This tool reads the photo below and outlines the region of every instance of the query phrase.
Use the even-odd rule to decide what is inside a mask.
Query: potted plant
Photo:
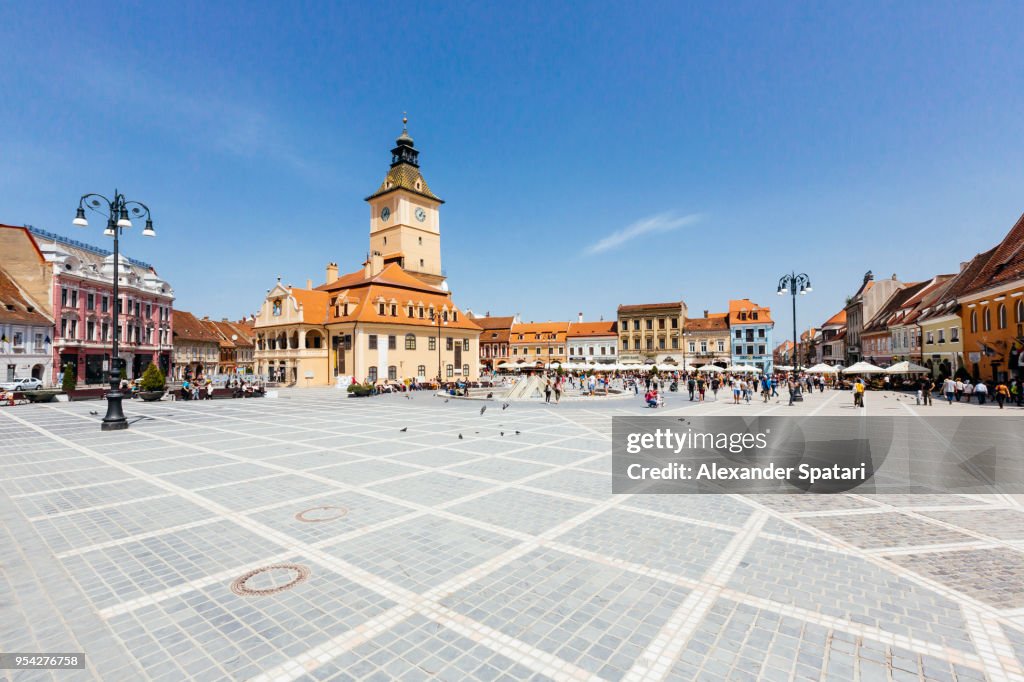
[[[371,395],[374,387],[370,384],[353,383],[348,386],[347,391],[352,397],[365,397]]]
[[[143,374],[140,383],[140,390],[138,394],[144,401],[158,401],[163,397],[166,391],[165,380],[165,376],[161,370],[154,364],[150,363]]]

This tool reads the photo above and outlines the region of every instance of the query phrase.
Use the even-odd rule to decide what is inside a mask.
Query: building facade
[[[488,313],[481,317],[473,316],[474,323],[481,328],[479,340],[480,364],[482,370],[493,370],[500,364],[510,361],[510,336],[512,326],[521,322],[518,315],[511,316],[492,316]]]
[[[625,363],[648,363],[682,366],[683,335],[688,306],[682,300],[668,303],[635,304],[619,305],[617,311],[619,343],[619,361]]]
[[[713,364],[723,367],[727,366],[731,360],[729,325],[729,313],[711,313],[704,309],[702,317],[686,319],[683,337],[684,363],[696,367]]]
[[[773,372],[773,361],[772,352],[774,322],[772,321],[770,308],[756,304],[749,299],[729,300],[729,327],[731,346],[731,359],[733,364],[740,365],[754,366],[769,374]]]
[[[220,321],[214,321],[204,316],[202,322],[219,338],[220,356],[216,371],[217,375],[249,375],[253,374],[254,345],[251,328],[246,320],[234,322],[225,318]]]
[[[1001,242],[997,245],[972,281],[958,298],[961,305],[961,323],[963,330],[963,351],[966,357],[967,370],[973,377],[993,381],[1005,381],[1013,378],[1024,379],[1024,216],[1021,216]]]
[[[828,319],[821,327],[820,357],[818,361],[834,366],[842,365],[846,359],[845,339],[846,335],[846,317],[847,313],[844,308]]]
[[[174,296],[171,286],[158,276],[152,265],[121,255],[119,266],[119,299],[116,303],[118,314],[114,314],[113,287],[113,254],[103,249],[35,228],[27,229],[47,263],[50,304],[54,321],[51,382],[57,382],[65,366],[72,365],[79,384],[103,384],[107,382],[114,325],[119,325],[119,359],[127,378],[140,377],[151,361],[166,372],[171,364]]]
[[[53,320],[43,312],[45,308],[20,287],[1,266],[0,269],[0,372],[0,382],[30,377],[41,380],[45,386],[51,385],[53,377],[51,339],[53,332]],[[40,253],[38,262],[43,263]]]
[[[189,312],[177,310],[173,312],[175,322],[173,333],[173,367],[167,375],[177,381],[190,380],[202,377],[208,378],[217,374],[220,357],[220,338],[209,326]]]
[[[845,308],[847,315],[846,354],[847,365],[853,364],[866,358],[861,337],[862,331],[895,292],[904,286],[897,278],[895,274],[889,279],[875,281],[872,271],[868,271],[864,276],[861,287],[847,301]]]
[[[510,332],[511,361],[516,362],[527,362],[537,367],[556,362],[563,363],[568,361],[567,340],[569,322],[551,322],[535,323],[531,322],[513,325]]]
[[[578,321],[569,324],[567,335],[568,358],[569,362],[582,362],[602,364],[611,364],[617,361],[618,330],[616,321],[584,322],[580,314]]]
[[[392,150],[391,166],[377,191],[365,199],[370,207],[370,252],[361,270],[339,276],[337,263],[328,263],[325,284],[304,289],[277,284],[266,296],[254,321],[256,371],[299,386],[329,385],[341,377],[373,383],[439,380],[443,382],[480,378],[480,328],[454,304],[441,264],[439,207],[444,202],[431,191],[420,171],[418,153],[405,127]]]

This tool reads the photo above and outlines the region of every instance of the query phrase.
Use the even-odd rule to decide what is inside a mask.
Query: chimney
[[[311,279],[307,278],[306,289],[311,290],[313,289],[313,283]]]
[[[709,316],[709,310],[705,309],[703,311],[703,316],[706,320]]]
[[[583,322],[583,314],[582,312],[578,312],[578,322],[581,323]]]
[[[336,262],[331,262],[327,264],[326,273],[326,283],[329,284],[333,282],[338,279],[338,266]]]

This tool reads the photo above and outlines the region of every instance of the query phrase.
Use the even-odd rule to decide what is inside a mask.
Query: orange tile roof
[[[845,325],[847,321],[847,314],[845,308],[838,312],[826,321],[823,326],[838,325]]]
[[[452,329],[481,330],[474,321],[455,307],[447,294],[436,290],[431,293],[393,286],[373,284],[334,293],[335,305],[330,306],[329,323],[358,322],[409,325],[424,327],[437,327],[437,323],[429,318],[429,310],[432,305],[438,311],[448,310],[450,316],[447,324],[442,323],[443,328]],[[338,303],[346,302],[353,306],[346,315],[338,315]],[[380,314],[378,304],[383,301],[386,305],[384,316]],[[421,304],[425,309],[425,316],[421,319],[417,313]],[[410,304],[414,306],[413,316],[409,317],[407,308]],[[393,302],[396,307],[396,315],[390,315],[390,307]]]
[[[597,322],[573,322],[569,324],[567,336],[571,337],[609,336],[613,337],[617,336],[617,321],[599,321]]]
[[[487,330],[491,330],[510,329],[514,322],[515,316],[503,316],[499,317],[491,316],[477,317],[473,318],[474,322],[482,329]]]
[[[723,331],[728,329],[728,313],[710,313],[708,317],[686,318],[684,325],[684,330],[691,331]]]
[[[54,322],[41,312],[7,273],[0,268],[0,321],[36,325],[51,326]]]
[[[189,312],[174,309],[172,313],[173,337],[177,339],[215,343],[219,344],[221,338],[202,321]]]
[[[681,301],[673,301],[675,302],[659,303],[637,304],[627,304],[629,305],[620,304],[617,309],[619,313],[637,312],[641,312],[645,310],[681,307],[684,303]]]
[[[329,305],[330,295],[325,292],[313,290],[294,288],[290,288],[289,291],[291,295],[301,307],[303,321],[308,324],[324,324],[327,319],[327,309]]]
[[[1024,215],[1022,215],[999,244],[995,248],[994,252],[967,288],[967,294],[981,291],[1014,281],[1024,279]]]
[[[730,326],[737,324],[760,324],[768,322],[772,322],[770,312],[770,307],[764,306],[760,306],[749,299],[735,299],[729,301],[729,322]],[[740,319],[739,313],[744,312],[750,313],[756,311],[758,314],[757,319],[752,319],[747,314],[747,319]]]

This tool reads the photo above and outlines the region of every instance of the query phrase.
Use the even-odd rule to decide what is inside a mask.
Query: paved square
[[[127,403],[132,427],[118,434],[98,431],[97,402],[24,406],[0,411],[0,651],[85,651],[88,669],[65,673],[3,671],[7,680],[485,680],[789,680],[1024,680],[1024,500],[1020,496],[918,495],[745,496],[739,495],[611,495],[610,416],[648,414],[634,397],[560,404],[513,403],[507,410],[421,394],[355,400],[333,390],[283,390],[275,400]],[[670,393],[665,414],[855,414],[845,393],[809,394],[802,405],[694,403]],[[916,414],[914,405],[873,399],[866,410],[878,415],[892,403],[901,415]]]

